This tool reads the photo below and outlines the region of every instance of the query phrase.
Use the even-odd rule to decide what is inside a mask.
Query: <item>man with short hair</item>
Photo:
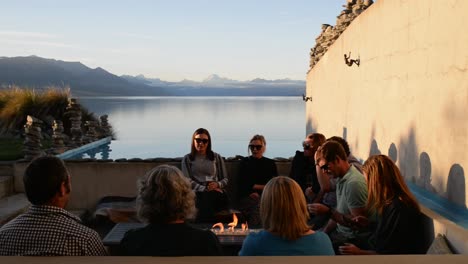
[[[70,177],[63,161],[53,156],[45,156],[34,159],[27,167],[23,177],[23,181],[27,198],[32,204],[28,211],[14,219],[0,228],[0,255],[47,256],[85,256],[108,255],[98,234],[93,230],[81,224],[80,219],[64,209],[69,200],[71,188]]]
[[[348,162],[348,158],[342,146],[337,141],[326,141],[317,151],[317,156],[316,164],[321,170],[338,179],[336,187],[337,202],[337,206],[336,210],[323,204],[315,203],[308,206],[311,213],[319,215],[330,214],[330,219],[323,231],[329,234],[336,252],[338,252],[338,247],[348,242],[361,245],[366,242],[369,234],[368,230],[354,228],[356,227],[351,219],[358,216],[368,216],[365,208],[367,200],[367,188],[364,176],[353,166]]]

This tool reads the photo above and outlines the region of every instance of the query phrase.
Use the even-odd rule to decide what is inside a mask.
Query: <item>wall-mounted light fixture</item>
[[[302,97],[303,95],[303,101],[307,102],[308,101],[312,101],[312,97],[306,97],[303,93]]]
[[[349,52],[349,55],[344,54],[345,64],[352,67],[353,63],[357,65],[359,68],[360,64],[360,57],[359,55],[357,59],[353,59],[349,58],[351,57],[351,52]]]

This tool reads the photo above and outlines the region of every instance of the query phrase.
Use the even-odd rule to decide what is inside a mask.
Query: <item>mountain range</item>
[[[199,82],[188,80],[183,80],[179,82],[170,82],[155,78],[147,78],[142,75],[133,76],[127,75],[117,76],[99,67],[94,69],[88,67],[80,62],[70,62],[33,56],[25,57],[0,57],[0,87],[4,88],[14,85],[39,89],[51,86],[70,87],[73,96],[196,96],[299,96],[305,92],[305,81],[300,81],[287,79],[269,80],[259,78],[248,81],[237,81],[214,74]]]

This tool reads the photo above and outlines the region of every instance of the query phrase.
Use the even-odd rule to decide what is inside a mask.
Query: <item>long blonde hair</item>
[[[406,184],[398,168],[391,159],[384,155],[376,155],[368,158],[368,159],[363,166],[363,171],[366,176],[367,174],[368,198],[366,208],[370,211],[375,211],[381,216],[384,207],[390,204],[394,198],[398,198],[406,205],[420,210],[418,203]]]
[[[309,216],[304,195],[299,185],[292,179],[288,177],[280,176],[271,179],[266,185],[261,198],[260,211],[260,216],[264,229],[272,233],[277,234],[284,239],[293,240],[297,239],[310,229],[307,223]]]

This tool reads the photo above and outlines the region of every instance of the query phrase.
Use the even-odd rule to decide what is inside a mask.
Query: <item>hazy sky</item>
[[[324,23],[335,25],[337,18],[347,0],[141,0],[75,0],[0,0],[0,56],[27,56],[32,55],[69,61],[80,61],[90,67],[101,67],[117,75],[128,74],[132,75],[143,74],[148,77],[172,81],[187,79],[199,81],[212,74],[239,80],[248,80],[256,78],[275,79],[287,78],[304,80],[309,63],[309,52]]]

